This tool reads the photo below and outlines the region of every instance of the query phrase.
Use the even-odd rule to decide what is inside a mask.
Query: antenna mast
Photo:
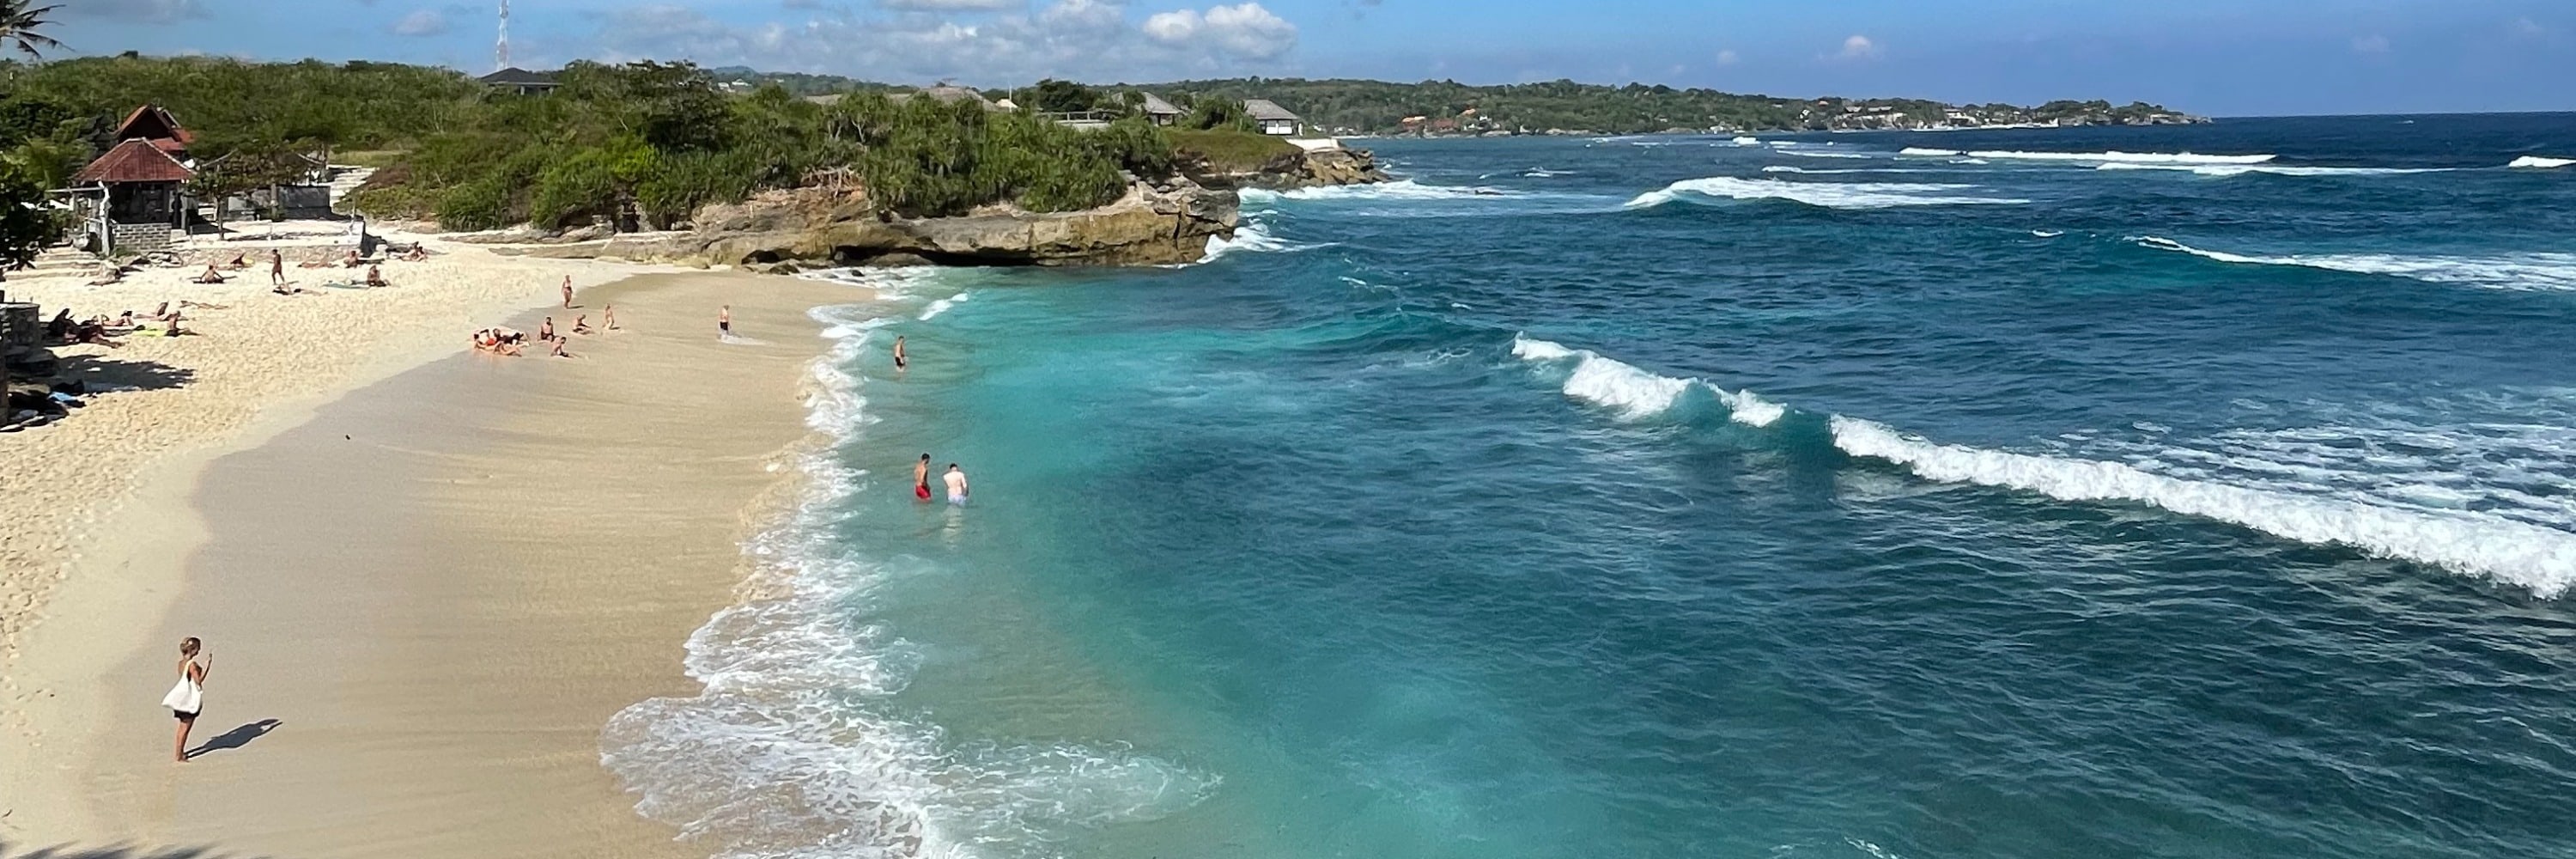
[[[509,42],[508,35],[509,13],[509,0],[499,0],[499,28],[496,49],[496,70],[509,67]]]

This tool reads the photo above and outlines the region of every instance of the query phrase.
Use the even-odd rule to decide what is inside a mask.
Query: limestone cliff
[[[1251,170],[1224,170],[1213,167],[1203,159],[1184,163],[1182,170],[1194,180],[1209,187],[1238,188],[1248,187],[1281,190],[1310,187],[1366,184],[1390,181],[1390,177],[1374,163],[1373,154],[1367,150],[1334,148],[1318,151],[1301,151],[1285,153]]]
[[[871,213],[863,195],[816,189],[766,192],[740,204],[710,206],[696,214],[693,229],[680,233],[616,236],[601,240],[530,247],[522,251],[533,256],[608,257],[687,264],[785,268],[826,265],[1156,265],[1195,262],[1203,257],[1210,237],[1230,237],[1238,222],[1237,195],[1183,181],[1160,185],[1138,182],[1120,200],[1098,208],[1066,213],[1034,213],[1003,206],[986,207],[964,216],[920,219],[881,218]]]

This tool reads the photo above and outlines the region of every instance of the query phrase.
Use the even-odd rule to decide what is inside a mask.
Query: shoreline
[[[383,349],[333,386],[252,406],[238,431],[152,456],[96,533],[137,535],[130,541],[64,536],[61,584],[8,665],[12,742],[0,748],[0,853],[61,845],[194,844],[301,855],[416,855],[427,852],[692,856],[644,818],[598,764],[598,729],[611,712],[656,693],[689,691],[671,648],[729,599],[753,516],[775,513],[779,446],[807,436],[794,371],[824,348],[806,308],[869,298],[848,285],[727,273],[628,277],[578,303],[616,302],[628,331],[575,343],[576,362],[467,353],[439,321],[407,320],[405,348]],[[225,656],[191,745],[216,741],[215,754],[182,768],[168,762],[169,718],[133,690],[166,685],[165,637],[198,634]],[[661,434],[629,441],[676,451],[732,445],[702,467],[727,471],[734,483],[718,492],[668,463],[598,460],[615,452],[581,443],[655,426]],[[459,500],[456,489],[516,469],[587,458],[599,465],[571,476],[523,471],[521,486],[546,500],[533,511]],[[531,519],[553,519],[575,542],[624,533],[626,541],[512,561],[468,548],[508,540]],[[653,555],[607,567],[625,574],[688,560],[643,594],[610,588],[597,569],[550,570],[620,553]],[[730,301],[744,329],[773,331],[758,345],[734,349],[701,335],[713,303]],[[642,532],[618,524],[655,497],[687,498],[700,505]],[[584,284],[654,268],[555,261]],[[633,414],[674,396],[727,417]],[[689,364],[636,348],[665,340],[706,344]],[[643,550],[684,531],[696,534],[687,553]],[[471,704],[443,734],[428,713]],[[538,453],[494,458],[477,450],[533,444]],[[480,814],[547,825],[461,825]],[[371,447],[349,444],[362,434],[404,441]],[[522,310],[546,301],[524,292],[508,301]],[[475,647],[500,648],[482,658],[453,659]],[[423,851],[442,836],[471,841]],[[481,631],[476,641],[452,640],[465,627]],[[567,808],[592,822],[564,826]],[[255,716],[254,703],[291,712]]]

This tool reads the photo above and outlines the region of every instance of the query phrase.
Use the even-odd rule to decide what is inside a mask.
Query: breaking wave
[[[1297,243],[1280,239],[1270,233],[1268,223],[1262,220],[1247,220],[1239,224],[1232,238],[1211,237],[1200,263],[1212,262],[1232,253],[1243,252],[1283,253],[1310,250],[1330,246],[1330,243]]]
[[[704,687],[696,696],[647,699],[616,714],[602,730],[601,761],[637,799],[638,813],[665,822],[724,859],[763,857],[902,859],[1033,854],[1081,829],[1166,816],[1194,805],[1213,790],[1219,779],[1132,751],[1059,742],[952,743],[940,729],[881,704],[905,687],[920,661],[912,646],[852,610],[891,576],[888,564],[854,556],[833,537],[837,505],[866,487],[867,473],[841,465],[822,446],[797,458],[808,481],[801,503],[787,520],[746,545],[755,570],[739,589],[745,601],[717,613],[687,641],[686,672]],[[850,307],[814,310],[835,345],[813,364],[808,381],[808,425],[837,444],[848,443],[868,424],[862,380],[845,370],[892,319],[857,316]]]
[[[1273,202],[1280,200],[1430,200],[1521,195],[1508,189],[1474,186],[1423,185],[1410,178],[1393,182],[1355,185],[1310,187],[1279,191],[1254,188],[1243,189],[1238,194],[1244,204]]]
[[[2094,169],[2110,171],[2182,171],[2204,176],[2227,177],[2255,174],[2294,176],[2369,176],[2449,172],[2455,168],[2385,168],[2294,166],[2263,164],[2196,165],[2120,162],[2108,162],[2097,165]]]
[[[2062,456],[1993,450],[1929,441],[1868,420],[1830,414],[1824,418],[1834,448],[1844,455],[1889,463],[1923,479],[2026,491],[2065,501],[2141,503],[2189,516],[2237,525],[2302,543],[2348,547],[2379,557],[2419,562],[2522,587],[2543,598],[2557,598],[2576,583],[2576,533],[2514,518],[2377,503],[2369,493],[2342,493],[2331,485],[2300,491],[2162,474],[2129,464]],[[1757,427],[1770,427],[1788,413],[1785,408],[1745,393],[1732,395],[1701,380],[1660,376],[1596,353],[1516,334],[1512,353],[1533,364],[1571,367],[1560,386],[1567,396],[1611,411],[1622,420],[1642,420],[1672,411],[1692,390],[1711,390],[1729,408],[1731,421]]]
[[[2510,290],[2576,291],[2576,254],[2539,253],[2486,257],[2406,256],[2379,254],[2333,254],[2258,256],[2200,249],[2162,237],[2144,236],[2132,240],[2142,247],[2182,253],[2224,263],[2299,267],[2353,273],[2402,277],[2427,282]]]
[[[2026,204],[2029,200],[1962,195],[1957,192],[1973,190],[1975,186],[1944,184],[1877,183],[1814,183],[1727,177],[1711,177],[1675,182],[1665,188],[1640,195],[1626,204],[1631,209],[1649,208],[1692,199],[1733,199],[1738,200],[1779,199],[1833,209],[1872,209],[1909,206]]]
[[[1515,335],[1512,350],[1516,357],[1535,364],[1570,367],[1561,388],[1569,396],[1613,410],[1629,420],[1650,417],[1670,410],[1688,391],[1704,390],[1727,408],[1730,420],[1756,428],[1769,426],[1785,415],[1785,410],[1748,391],[1729,391],[1703,380],[1660,376],[1588,350],[1573,349],[1554,342]]]
[[[2258,164],[2272,161],[2278,157],[2272,154],[2229,155],[2210,155],[2190,153],[2133,153],[2114,151],[2091,153],[2058,152],[1986,151],[1957,152],[1948,150],[1922,150],[1919,155],[1965,155],[1980,159],[2064,162],[2189,165],[2235,165]]]
[[[2522,156],[2516,158],[2506,166],[2510,168],[2525,169],[2552,169],[2576,165],[2576,158],[2557,158],[2537,156]]]

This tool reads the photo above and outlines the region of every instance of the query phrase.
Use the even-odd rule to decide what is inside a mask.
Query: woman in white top
[[[180,644],[181,659],[177,667],[179,676],[177,683],[162,702],[172,710],[177,722],[173,759],[181,764],[188,762],[187,748],[188,738],[194,722],[202,709],[202,687],[211,667],[211,651],[204,651],[199,638],[187,637]],[[203,661],[198,660],[202,650]]]

